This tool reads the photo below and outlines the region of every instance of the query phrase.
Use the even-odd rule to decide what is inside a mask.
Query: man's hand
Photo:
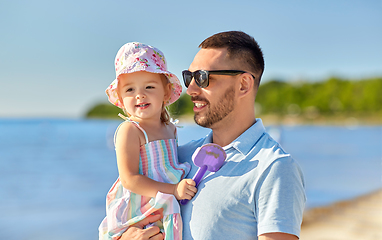
[[[160,231],[159,227],[155,226],[150,227],[146,229],[144,229],[145,226],[151,223],[153,223],[161,219],[162,217],[160,213],[155,214],[157,215],[152,215],[137,223],[133,225],[131,225],[121,237],[120,240],[149,240],[147,239],[154,240],[163,240],[164,238],[163,234]]]
[[[194,180],[190,179],[183,179],[175,186],[174,193],[173,195],[175,196],[177,200],[187,199],[189,200],[193,198],[197,191],[196,184]]]
[[[261,240],[298,240],[298,237],[294,235],[278,232],[274,232],[276,233],[268,233],[260,235],[258,239]]]

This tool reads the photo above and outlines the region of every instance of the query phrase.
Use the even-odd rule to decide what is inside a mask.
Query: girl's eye
[[[154,89],[156,87],[152,86],[147,86],[146,89]]]
[[[132,92],[133,90],[133,88],[129,88],[125,91],[128,92]]]

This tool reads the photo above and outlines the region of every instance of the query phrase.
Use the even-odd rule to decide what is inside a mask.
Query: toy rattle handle
[[[201,167],[200,167],[197,172],[193,178],[194,182],[195,180],[196,186],[197,188],[204,175],[207,169],[207,166],[205,165]],[[189,200],[187,199],[182,199],[180,202],[180,204],[184,205],[188,203]]]
[[[198,186],[204,175],[207,170],[208,169],[206,165],[205,165],[201,167],[200,167],[197,172],[193,178],[194,182],[195,180],[196,187]]]

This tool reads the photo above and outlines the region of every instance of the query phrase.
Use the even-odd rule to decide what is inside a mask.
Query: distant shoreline
[[[382,116],[324,116],[318,117],[314,119],[309,119],[299,116],[295,116],[287,115],[283,116],[277,115],[257,115],[256,117],[262,119],[264,125],[285,125],[289,126],[298,125],[319,125],[342,126],[349,126],[349,127],[361,125],[370,125],[375,126],[382,125]],[[181,116],[177,118],[181,123],[194,123],[193,115],[189,115],[185,116]]]

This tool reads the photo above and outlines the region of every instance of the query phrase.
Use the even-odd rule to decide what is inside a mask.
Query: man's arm
[[[259,189],[257,197],[257,208],[255,208],[256,216],[258,220],[258,232],[261,236],[268,237],[261,240],[286,239],[297,239],[300,232],[306,198],[305,199],[304,182],[302,173],[296,162],[290,157],[280,158],[272,163],[267,170],[263,172],[263,180]],[[272,234],[270,236],[265,234]]]
[[[158,215],[152,215],[137,223],[133,225],[131,225],[121,237],[120,240],[162,240],[164,239],[163,234],[161,234],[159,227],[155,226],[144,229],[145,226],[151,223],[153,223],[161,219],[162,218],[161,214],[156,214]]]
[[[267,233],[259,236],[258,240],[298,240],[298,237],[294,235],[283,233]]]

